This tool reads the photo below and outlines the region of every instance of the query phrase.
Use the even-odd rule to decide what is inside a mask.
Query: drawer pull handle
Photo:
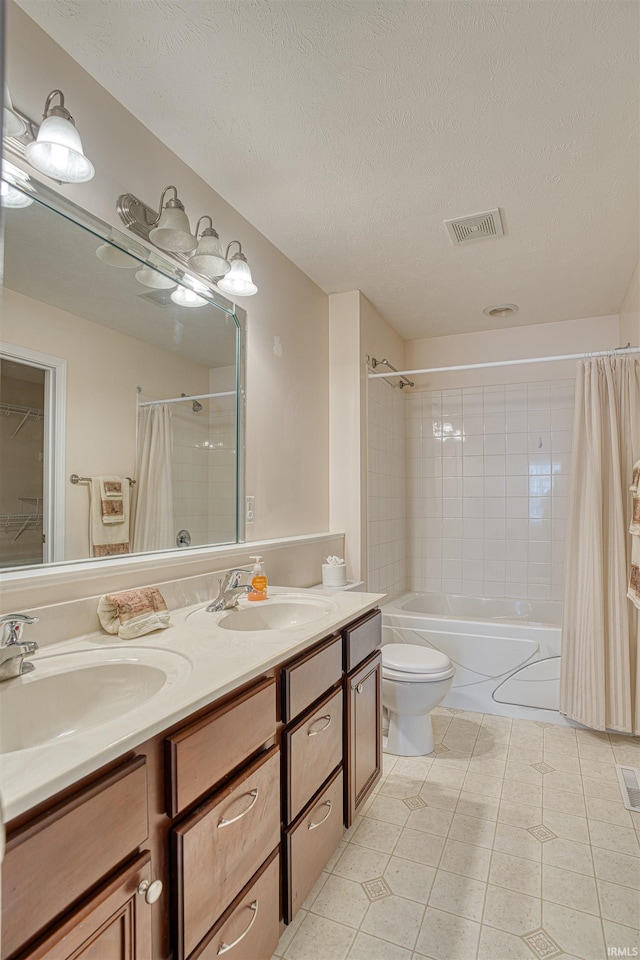
[[[312,830],[320,826],[327,820],[330,815],[332,811],[332,800],[327,800],[323,805],[328,807],[328,811],[321,821],[315,822],[310,822],[308,826],[308,830]]]
[[[356,686],[355,690],[357,694],[362,694],[363,690],[363,683],[361,682]]]
[[[223,942],[220,943],[217,953],[218,957],[232,949],[244,939],[250,931],[256,919],[259,904],[257,899],[247,906],[253,913],[250,921],[247,927],[239,937],[231,943],[227,944]]]
[[[308,730],[308,737],[313,737],[318,735],[326,730],[330,725],[332,721],[331,715],[325,715],[313,721],[314,723],[322,721],[326,721],[325,725],[321,728],[317,730]]]
[[[146,903],[151,904],[155,903],[161,895],[163,890],[163,881],[157,880],[150,882],[146,880],[141,881],[137,889],[138,895],[144,895]]]
[[[249,805],[244,811],[235,817],[229,819],[221,818],[217,825],[218,829],[232,824],[240,820],[248,814],[258,800],[258,788],[256,788],[246,795],[252,797],[251,803]]]

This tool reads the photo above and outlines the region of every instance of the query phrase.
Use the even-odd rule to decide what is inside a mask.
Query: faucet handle
[[[37,623],[39,618],[20,613],[3,615],[0,619],[0,624],[2,624],[2,633],[0,641],[0,645],[6,646],[19,643],[25,625]]]
[[[242,568],[234,568],[229,571],[227,575],[228,579],[228,587],[232,589],[239,585],[239,579],[241,574],[249,574],[252,572],[250,569]]]

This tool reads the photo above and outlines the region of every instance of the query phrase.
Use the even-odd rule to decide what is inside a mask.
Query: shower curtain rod
[[[640,353],[640,347],[625,347],[612,350],[540,357],[476,363],[448,366],[397,371],[398,376],[406,376],[425,374],[511,366],[558,361],[588,359],[611,356],[621,356]],[[368,373],[368,379],[389,378],[389,372],[385,373]]]
[[[228,392],[223,392],[208,394],[192,395],[162,400],[145,401],[137,403],[141,408],[142,406],[157,405],[165,403],[173,403],[198,400],[219,398],[229,396],[236,396],[236,391],[226,391]]]

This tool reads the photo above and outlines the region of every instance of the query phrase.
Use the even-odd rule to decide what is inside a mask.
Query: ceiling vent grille
[[[147,301],[159,307],[168,307],[175,306],[175,303],[171,300],[172,289],[159,289],[137,294],[139,298]]]
[[[478,240],[502,236],[504,232],[499,208],[481,213],[444,221],[447,230],[454,245],[463,245]]]

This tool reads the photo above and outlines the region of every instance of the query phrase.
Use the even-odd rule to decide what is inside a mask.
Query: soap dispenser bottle
[[[267,599],[267,591],[268,583],[264,565],[261,556],[254,556],[249,558],[255,561],[252,572],[251,585],[251,590],[248,594],[248,601],[258,601]]]

